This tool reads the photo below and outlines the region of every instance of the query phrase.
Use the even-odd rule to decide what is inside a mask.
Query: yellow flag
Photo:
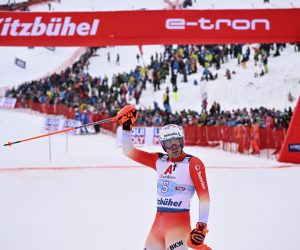
[[[180,97],[179,96],[178,92],[173,92],[173,96],[174,102],[179,102]]]

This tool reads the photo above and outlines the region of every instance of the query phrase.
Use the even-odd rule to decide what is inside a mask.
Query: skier
[[[201,160],[194,156],[186,154],[183,150],[184,142],[184,136],[182,127],[172,124],[164,126],[161,130],[159,136],[161,145],[166,153],[151,153],[137,149],[133,145],[131,139],[131,131],[133,123],[136,121],[138,114],[133,105],[127,105],[119,112],[118,116],[119,124],[123,126],[122,139],[122,146],[124,154],[130,158],[157,171],[157,211],[155,219],[145,244],[144,250],[161,250],[170,249],[187,250],[189,247],[195,249],[209,250],[212,249],[203,243],[207,232],[207,225],[210,201],[208,188],[206,179],[205,168]],[[199,200],[199,218],[195,229],[191,230],[189,209],[190,211],[190,202],[196,190]]]

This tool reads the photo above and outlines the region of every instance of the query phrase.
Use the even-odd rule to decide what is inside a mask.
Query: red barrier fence
[[[185,144],[198,146],[217,147],[221,148],[226,151],[243,153],[247,154],[254,153],[260,155],[260,150],[263,150],[267,149],[267,155],[269,158],[269,149],[272,149],[271,153],[276,154],[279,152],[284,140],[285,134],[285,129],[276,130],[268,128],[259,128],[259,131],[256,135],[251,127],[238,126],[234,127],[222,126],[205,126],[187,125],[184,126],[185,138]],[[71,107],[69,108],[62,104],[53,104],[55,105],[35,103],[31,101],[27,101],[23,102],[17,101],[16,108],[28,108],[43,113],[51,115],[62,115],[69,119],[74,119],[75,115],[74,109]],[[101,128],[116,134],[118,123],[106,123],[101,125]],[[253,150],[256,142],[258,147],[258,151]],[[101,119],[109,118],[108,115],[102,115]],[[92,114],[90,114],[91,119]]]
[[[74,110],[73,108],[69,108],[66,106],[61,104],[57,104],[53,105],[47,104],[36,103],[32,101],[27,101],[23,102],[21,101],[17,101],[16,104],[15,108],[28,108],[32,110],[47,114],[52,115],[62,115],[69,119],[74,119],[75,115]]]
[[[254,135],[253,128],[249,127],[245,127],[211,126],[202,126],[188,125],[184,126],[185,136],[185,145],[191,145],[204,146],[215,147],[217,146],[222,148],[223,150],[233,152],[246,153],[250,154],[251,153],[260,154],[260,150],[264,150],[267,149],[268,158],[269,156],[269,149],[272,149],[271,153],[276,154],[279,152],[284,140],[285,133],[285,129],[280,129],[276,130],[269,128],[259,128],[258,136]],[[255,142],[258,144],[259,150],[258,152],[254,152],[252,147]]]

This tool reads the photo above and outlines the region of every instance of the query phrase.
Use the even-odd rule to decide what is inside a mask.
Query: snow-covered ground
[[[51,136],[51,151],[52,161],[49,163],[49,142],[47,138],[17,144],[12,147],[0,147],[0,201],[0,241],[1,249],[18,250],[54,250],[116,249],[129,250],[142,249],[155,214],[155,205],[156,179],[155,172],[128,159],[122,153],[121,148],[116,146],[116,138],[110,135],[98,134],[100,135],[68,136],[68,152],[66,152],[66,135]],[[211,198],[211,208],[209,222],[209,232],[206,241],[214,250],[265,250],[298,249],[298,233],[300,229],[300,219],[299,214],[300,206],[299,191],[300,165],[283,165],[287,168],[275,168],[282,165],[275,161],[255,157],[232,154],[218,150],[196,147],[186,147],[185,151],[201,158],[207,167],[207,175]],[[43,116],[20,111],[0,110],[0,133],[1,143],[17,140],[40,134],[43,122]],[[197,200],[194,196],[191,207],[192,225],[197,222]],[[163,151],[158,147],[147,146],[142,149],[149,151]]]

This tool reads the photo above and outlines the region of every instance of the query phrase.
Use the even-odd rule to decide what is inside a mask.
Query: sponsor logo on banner
[[[156,127],[152,129],[154,130],[153,133],[153,145],[160,145],[159,134],[160,130],[161,129]]]
[[[233,30],[246,30],[248,31],[262,29],[266,30],[270,30],[270,21],[267,19],[251,19],[253,20],[247,19],[216,19],[215,21],[202,17],[195,21],[188,21],[183,18],[170,18],[166,19],[165,25],[166,29],[171,30],[184,30],[190,27],[196,27],[198,26],[200,30],[223,30],[229,28]]]
[[[15,19],[12,17],[0,18],[0,37],[5,37],[9,36],[16,37],[23,37],[54,36],[92,36],[96,35],[100,23],[100,19],[95,19],[90,22],[82,22],[78,23],[72,22],[72,16],[60,17],[52,17],[49,22],[43,21],[41,16],[36,16],[33,22],[23,22],[16,18]]]
[[[141,145],[145,144],[146,130],[144,127],[135,127],[132,129],[131,136],[131,137],[133,144],[141,144]]]
[[[300,143],[298,144],[289,144],[288,147],[288,151],[291,152],[300,152]]]
[[[48,132],[55,132],[59,130],[60,129],[60,125],[63,119],[63,118],[59,116],[57,117],[48,117],[45,119],[44,130]]]
[[[63,121],[63,129],[73,128],[81,125],[81,122],[76,120],[67,120],[67,119]],[[78,130],[73,130],[69,132],[73,134],[75,135],[76,134],[80,134],[80,130],[76,129]]]
[[[62,116],[54,116],[52,117],[46,117],[44,122],[44,126],[43,128],[45,132],[54,132],[65,129],[72,128],[82,125],[80,121],[72,120],[63,119],[65,118]],[[75,134],[74,135],[79,133],[79,131],[75,130],[73,130],[69,132],[73,134]]]
[[[0,98],[0,108],[7,108],[12,109],[14,108],[16,103],[16,99],[14,98],[6,98],[2,97],[4,98]]]

